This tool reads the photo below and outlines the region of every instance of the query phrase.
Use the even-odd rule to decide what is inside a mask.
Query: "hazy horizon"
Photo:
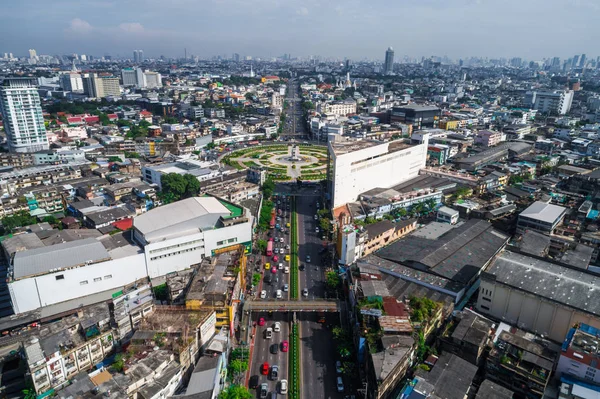
[[[391,45],[394,49],[397,62],[406,55],[417,58],[434,55],[456,59],[468,57],[508,58],[517,57],[534,60],[556,56],[565,59],[584,52],[590,57],[600,56],[600,28],[595,20],[600,13],[600,3],[593,0],[508,0],[501,2],[486,0],[402,0],[394,2],[379,0],[287,0],[208,0],[200,3],[192,0],[132,0],[125,2],[109,0],[56,0],[49,4],[40,0],[23,0],[4,4],[0,9],[2,42],[0,52],[10,52],[18,56],[26,56],[29,48],[36,49],[38,54],[89,54],[99,56],[108,55],[131,58],[134,49],[144,49],[144,57],[182,57],[186,47],[188,56],[195,55],[204,58],[235,53],[267,58],[289,53],[294,57],[317,55],[330,58],[373,59],[383,60],[385,51]]]

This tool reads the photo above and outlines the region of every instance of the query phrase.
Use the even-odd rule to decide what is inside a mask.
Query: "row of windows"
[[[218,246],[225,245],[223,244],[229,243],[233,243],[237,242],[237,238],[229,238],[231,239],[219,241],[215,244]]]
[[[412,154],[412,151],[402,151],[390,154],[385,154],[379,155],[362,160],[353,162],[352,165],[357,165],[364,164],[351,169],[351,173],[359,171],[366,168],[370,168],[377,165],[388,162],[395,159],[407,156]]]
[[[94,282],[98,282],[104,280],[113,278],[112,277],[112,275],[107,275],[103,277],[105,278],[99,277],[93,279]],[[86,285],[88,284],[88,280],[82,280],[84,281],[80,281],[80,285]],[[59,275],[58,277],[57,275],[57,281],[58,279]],[[64,280],[64,277],[63,278]]]
[[[152,250],[149,251],[150,254],[159,253],[157,252],[162,252],[185,246],[190,245],[201,243],[203,243],[203,239],[200,239],[196,240],[190,241],[170,246],[156,249]]]
[[[150,258],[151,261],[181,254],[205,248],[202,246],[197,246],[199,247],[194,247],[174,252],[153,257]]]

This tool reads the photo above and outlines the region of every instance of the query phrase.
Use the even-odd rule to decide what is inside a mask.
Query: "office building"
[[[574,93],[572,90],[564,90],[560,91],[538,92],[537,91],[527,92],[525,96],[525,106],[530,107],[540,112],[550,114],[565,115],[570,111],[572,104]]]
[[[566,212],[566,208],[540,201],[536,201],[525,210],[519,214],[517,225],[517,232],[521,234],[528,230],[534,230],[541,233],[548,234],[552,234],[556,228],[563,220]]]
[[[29,58],[32,59],[37,59],[37,53],[35,49],[30,49],[28,50],[29,54]]]
[[[124,86],[129,87],[134,86],[141,89],[148,88],[155,88],[162,87],[162,78],[160,74],[156,72],[149,71],[145,71],[141,68],[137,67],[131,68],[126,68],[121,71],[122,79]]]
[[[133,62],[136,63],[142,63],[144,59],[143,50],[134,50],[133,53]]]
[[[64,91],[75,92],[84,92],[83,82],[81,74],[74,72],[69,72],[64,74],[60,75],[59,83],[61,87]]]
[[[400,122],[408,124],[412,124],[414,129],[418,130],[427,127],[437,127],[441,114],[441,109],[435,106],[411,104],[404,106],[396,107],[392,108],[390,118],[391,122]]]
[[[119,78],[112,76],[99,76],[94,73],[89,73],[83,75],[83,87],[85,95],[91,98],[104,98],[110,96],[120,96],[121,92],[119,82]]]
[[[386,51],[385,55],[384,72],[385,74],[389,74],[393,72],[394,54],[392,47],[389,47]]]
[[[586,53],[582,54],[580,59],[579,66],[580,68],[584,68],[586,64],[586,54],[584,54]]]
[[[40,99],[37,89],[32,85],[33,81],[27,78],[21,79],[16,78],[14,79],[6,79],[3,86],[0,89],[0,109],[7,138],[8,146],[10,152],[33,152],[49,149],[49,144],[44,123]]]
[[[316,108],[317,112],[324,114],[331,114],[337,116],[345,116],[351,114],[355,114],[357,110],[357,106],[356,101],[348,99],[348,100],[333,102],[318,103]]]
[[[332,203],[333,208],[356,200],[360,194],[377,187],[389,188],[419,175],[419,170],[425,167],[427,155],[428,137],[425,138],[423,144],[411,145],[402,140],[387,142],[372,140],[353,141],[342,139],[329,142],[329,154],[333,168],[331,185]]]

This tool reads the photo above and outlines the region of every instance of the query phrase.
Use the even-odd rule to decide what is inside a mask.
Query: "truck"
[[[270,257],[271,256],[273,255],[273,241],[269,240],[267,244],[266,252],[266,256]]]

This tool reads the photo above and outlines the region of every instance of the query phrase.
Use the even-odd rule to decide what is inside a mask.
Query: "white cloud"
[[[137,33],[144,32],[144,28],[143,25],[137,22],[131,22],[129,23],[121,23],[119,26],[120,29],[127,32],[133,33]]]
[[[88,22],[79,18],[76,18],[70,21],[69,31],[76,33],[88,33],[93,29],[92,25]]]
[[[302,7],[298,9],[296,13],[299,15],[305,16],[309,14],[309,10],[305,7]]]

